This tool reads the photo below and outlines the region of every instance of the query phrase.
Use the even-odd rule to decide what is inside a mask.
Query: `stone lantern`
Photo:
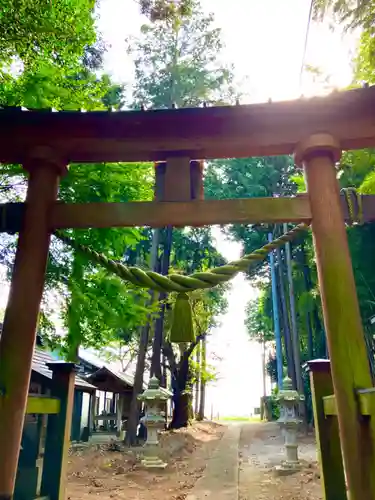
[[[162,391],[159,384],[159,380],[155,377],[152,377],[149,382],[148,388],[137,398],[141,401],[145,403],[145,412],[144,423],[147,429],[147,439],[145,445],[145,452],[142,464],[147,468],[165,468],[167,464],[163,462],[159,456],[160,452],[158,433],[164,428],[165,420],[165,415],[161,408],[161,403],[165,403],[170,397],[165,390]]]
[[[276,469],[281,473],[291,473],[298,470],[300,465],[298,457],[298,444],[297,439],[298,427],[302,421],[299,417],[297,409],[300,402],[304,400],[304,396],[299,394],[296,390],[293,390],[292,382],[290,378],[286,377],[283,382],[283,388],[279,393],[278,398],[277,398],[280,404],[280,417],[277,422],[282,430],[285,440],[286,456],[286,460],[282,462],[281,466]]]

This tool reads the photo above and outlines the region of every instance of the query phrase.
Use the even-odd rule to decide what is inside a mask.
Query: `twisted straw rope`
[[[240,272],[245,272],[249,270],[249,267],[265,259],[269,252],[292,240],[300,234],[306,231],[310,227],[305,224],[300,224],[271,242],[238,260],[230,262],[226,265],[214,268],[206,272],[197,272],[187,276],[176,274],[170,274],[166,276],[160,274],[152,271],[145,271],[137,267],[125,266],[87,247],[76,242],[72,239],[58,232],[54,233],[57,238],[74,249],[80,251],[114,274],[138,287],[150,289],[161,292],[190,292],[201,289],[211,288],[230,280]]]

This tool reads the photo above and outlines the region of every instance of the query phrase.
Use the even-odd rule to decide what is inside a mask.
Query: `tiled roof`
[[[134,376],[125,373],[121,373],[106,366],[104,366],[98,370],[88,377],[88,379],[95,383],[95,379],[97,375],[106,371],[114,377],[130,387],[134,387]],[[161,392],[165,394],[166,396],[171,397],[172,393],[168,390],[164,388],[160,388]],[[143,381],[143,390],[147,389],[147,384]]]
[[[56,361],[55,358],[45,351],[38,347],[35,347],[33,358],[32,366],[32,370],[43,376],[47,378],[52,379],[52,371],[48,368],[47,363],[50,363]],[[86,389],[95,389],[95,387],[77,375],[75,378],[75,386],[79,388]]]
[[[32,370],[37,373],[49,379],[52,379],[52,371],[48,368],[47,364],[56,361],[56,360],[52,355],[40,348],[41,347],[36,346],[34,350],[33,358],[32,363]],[[96,387],[89,383],[80,377],[76,375],[75,380],[75,386],[79,388],[90,390],[92,390]],[[1,336],[2,324],[0,322],[0,338]]]

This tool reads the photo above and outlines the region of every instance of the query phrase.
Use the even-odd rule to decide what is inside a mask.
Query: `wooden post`
[[[116,433],[117,437],[120,437],[121,436],[121,432],[122,414],[122,403],[121,394],[119,393],[117,394],[116,395],[116,423],[117,429]]]
[[[334,416],[325,417],[323,403],[323,397],[328,396],[333,394],[333,387],[329,360],[313,360],[308,363],[309,367],[313,405],[316,438],[318,450],[321,473],[321,479],[323,487],[323,500],[347,500],[345,479],[337,418]]]
[[[363,430],[355,390],[361,388],[370,388],[372,384],[355,285],[339,194],[339,186],[336,176],[335,163],[340,157],[341,152],[339,144],[329,134],[315,134],[298,146],[296,154],[296,163],[303,163],[312,213],[312,225],[320,288],[331,363],[332,377],[337,406],[341,443],[348,484],[350,500],[375,499],[375,475],[374,454],[364,452]]]
[[[74,394],[75,370],[75,364],[57,361],[47,364],[53,373],[52,386],[52,396],[60,398],[60,410],[58,414],[53,415],[49,415],[48,419],[41,488],[41,495],[47,497],[51,500],[65,500],[66,469],[70,439]]]
[[[0,442],[1,456],[6,459],[0,461],[0,500],[9,500],[13,496],[16,472],[28,392],[39,310],[43,291],[45,271],[47,261],[50,238],[48,219],[51,207],[57,196],[59,176],[66,171],[64,163],[56,160],[48,149],[33,152],[35,153],[24,166],[30,174],[22,229],[20,231],[9,297],[5,313],[0,345]]]
[[[167,158],[164,179],[163,201],[175,201],[179,202],[184,201],[190,201],[191,195],[190,158],[186,157],[173,157]]]
[[[95,429],[95,421],[94,416],[95,418],[96,404],[96,391],[93,391],[90,395],[89,415],[89,435],[91,436]]]

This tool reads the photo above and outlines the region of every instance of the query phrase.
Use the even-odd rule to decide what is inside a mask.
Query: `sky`
[[[241,102],[264,102],[268,100],[285,100],[297,98],[302,94],[306,96],[321,94],[327,91],[322,83],[313,79],[310,74],[305,74],[300,82],[300,73],[303,56],[310,0],[201,0],[205,10],[214,12],[216,25],[221,28],[226,48],[222,56],[224,61],[234,64],[236,80],[242,83],[241,90],[246,94]],[[233,281],[232,289],[228,295],[229,305],[228,312],[220,321],[220,325],[209,338],[208,350],[209,358],[213,353],[223,360],[216,362],[218,381],[208,389],[206,409],[206,416],[212,412],[221,416],[248,415],[259,402],[262,391],[261,351],[258,345],[249,341],[244,324],[246,303],[257,296],[257,290],[240,274]],[[145,20],[139,13],[139,5],[136,0],[102,0],[99,13],[98,26],[106,42],[110,45],[105,62],[105,69],[117,82],[131,82],[133,72],[132,61],[126,53],[125,38],[130,35],[137,35],[140,27]],[[327,23],[317,25],[312,23],[310,27],[305,63],[320,68],[323,74],[330,76],[330,86],[340,88],[349,84],[352,76],[352,61],[357,37],[350,35],[343,36],[340,30],[331,31]],[[218,250],[229,260],[240,258],[241,244],[226,241],[217,227],[212,230]],[[3,285],[0,294],[0,307],[5,307],[7,298],[7,286]],[[5,281],[0,275],[0,283]]]

